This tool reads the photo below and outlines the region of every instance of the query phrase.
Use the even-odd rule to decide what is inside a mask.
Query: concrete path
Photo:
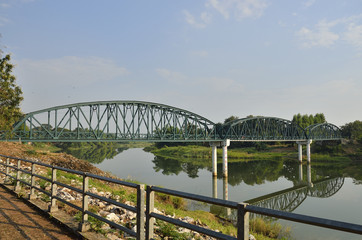
[[[37,211],[30,207],[20,199],[19,199],[7,190],[0,186],[0,240],[40,239],[58,239],[62,240],[73,239],[77,239],[77,237],[73,235],[41,214]]]

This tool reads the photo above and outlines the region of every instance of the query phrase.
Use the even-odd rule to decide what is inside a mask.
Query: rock
[[[107,219],[114,222],[119,222],[120,220],[118,216],[114,213],[111,213],[107,215],[106,218]]]
[[[251,234],[249,234],[249,240],[256,240],[256,238]]]
[[[135,218],[136,218],[137,214],[133,212],[129,211],[126,211],[126,217],[131,220]]]
[[[100,210],[98,213],[100,216],[105,217],[111,213],[103,210]]]
[[[106,234],[106,237],[111,240],[115,240],[122,239],[120,238],[114,234],[108,233],[110,234]]]

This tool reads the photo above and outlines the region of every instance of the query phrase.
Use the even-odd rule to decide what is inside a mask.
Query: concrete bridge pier
[[[314,186],[311,179],[311,165],[309,162],[307,165],[307,182],[309,187],[313,187]]]
[[[212,147],[212,173],[213,177],[217,178],[217,147],[220,147],[221,146],[221,142],[210,142],[210,146]]]
[[[228,168],[227,147],[230,146],[230,140],[228,139],[222,142],[223,155],[222,153],[223,159],[223,177],[226,178],[228,177]]]
[[[306,146],[307,158],[307,162],[310,163],[311,161],[311,153],[310,146],[312,142],[312,140],[307,140]]]
[[[295,142],[298,144],[298,161],[301,162],[302,162],[302,145],[305,144],[306,146],[307,162],[310,163],[311,161],[311,153],[310,146],[312,142],[312,140],[308,139],[310,140],[304,141],[299,141]]]

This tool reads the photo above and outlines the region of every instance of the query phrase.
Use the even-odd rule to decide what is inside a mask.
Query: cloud
[[[264,0],[207,0],[206,7],[214,9],[222,15],[225,19],[229,19],[231,14],[236,20],[241,20],[245,18],[257,18],[261,16],[268,5]]]
[[[308,48],[318,46],[325,47],[329,47],[331,46],[340,38],[338,34],[334,33],[329,29],[336,25],[336,23],[332,22],[327,22],[325,20],[321,20],[315,27],[315,30],[312,30],[303,26],[296,34],[300,39],[303,43],[302,42],[303,47],[307,47]]]
[[[348,24],[347,30],[344,34],[344,39],[351,44],[362,50],[362,25],[356,25],[355,23],[352,23]]]
[[[182,84],[183,81],[187,80],[187,77],[182,74],[178,72],[177,72],[162,68],[159,68],[155,70],[158,75],[172,83]]]
[[[186,10],[183,11],[184,16],[187,23],[196,28],[205,28],[209,24],[210,24],[213,17],[212,11],[216,11],[217,13],[222,15],[226,20],[231,18],[240,21],[246,18],[258,18],[262,16],[264,12],[268,5],[265,0],[207,0],[205,4],[205,10],[201,13],[199,17],[197,18],[188,11]]]
[[[313,28],[303,27],[294,34],[299,38],[299,39],[303,47],[309,48],[316,47],[330,47],[335,44],[339,41],[344,41],[362,50],[362,26],[361,22],[362,18],[362,14],[360,15],[355,15],[348,17],[336,19],[332,21],[322,20],[317,23]]]
[[[314,5],[316,1],[317,0],[308,0],[304,2],[303,1],[303,6],[307,8],[308,8]]]
[[[186,10],[183,11],[183,12],[185,19],[186,22],[192,26],[196,28],[205,28],[211,21],[211,16],[210,14],[206,12],[202,12],[200,15],[200,19],[198,22],[195,18],[191,13]]]
[[[104,82],[130,74],[126,68],[118,66],[110,60],[97,57],[87,57],[67,56],[61,58],[41,60],[24,59],[17,62],[19,73],[22,78],[32,82],[32,84],[42,84],[54,86],[63,86],[67,85],[76,86],[82,86],[91,84],[97,82]]]

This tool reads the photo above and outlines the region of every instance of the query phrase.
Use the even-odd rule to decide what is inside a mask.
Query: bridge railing
[[[145,212],[143,211],[145,203],[145,194],[144,185],[122,181],[93,174],[61,167],[51,165],[24,159],[6,156],[0,154],[0,157],[6,158],[6,161],[0,163],[4,168],[0,173],[5,176],[4,183],[15,182],[15,191],[19,193],[22,184],[29,187],[29,198],[32,199],[36,198],[35,191],[36,190],[50,197],[49,212],[53,212],[58,210],[57,200],[79,211],[82,217],[79,226],[79,231],[86,231],[89,229],[88,216],[91,216],[101,221],[138,239],[144,239],[144,222]],[[111,221],[93,212],[89,211],[89,198],[98,199],[107,204],[111,204],[117,207],[136,213],[136,218],[137,230],[134,231],[113,221]],[[135,189],[137,193],[137,203],[135,207],[130,205],[125,204],[89,191],[89,179],[94,179],[121,186]],[[57,190],[58,186],[69,189],[74,192],[78,193],[82,195],[82,205],[81,207],[65,199],[57,194]],[[82,188],[78,188],[57,180],[57,171],[60,171],[74,175],[73,176],[82,180]],[[51,187],[50,192],[36,185],[36,179],[39,179],[49,183]],[[36,166],[51,170],[50,178],[46,176],[38,174],[36,170]]]
[[[15,184],[15,191],[20,191],[22,184],[29,187],[29,195],[30,199],[34,198],[35,190],[50,196],[49,212],[56,211],[58,207],[57,200],[81,212],[82,216],[79,227],[80,232],[88,230],[88,216],[91,216],[113,227],[139,239],[152,239],[154,232],[154,220],[157,219],[213,237],[220,239],[249,239],[249,213],[253,213],[291,221],[337,230],[358,234],[362,234],[362,225],[343,222],[275,210],[265,208],[231,201],[212,198],[173,190],[154,186],[148,186],[145,193],[144,185],[131,183],[61,167],[54,166],[34,161],[1,155],[0,156],[6,159],[5,163],[0,160],[0,165],[4,166],[0,171],[5,177],[5,183],[12,179]],[[198,201],[205,203],[221,206],[237,210],[237,237],[228,235],[189,223],[160,214],[155,212],[154,205],[154,193],[160,193]],[[116,223],[88,210],[89,204],[89,197],[99,200],[136,213],[137,217],[137,230],[135,231]],[[89,191],[89,178],[126,187],[130,187],[137,190],[137,201],[136,206],[127,205],[114,200]],[[58,185],[78,193],[82,195],[82,207],[78,206],[57,195],[57,189]],[[57,171],[61,171],[75,175],[82,179],[82,188],[78,188],[57,180]],[[36,179],[40,179],[50,183],[51,187],[50,192],[36,185]],[[36,170],[36,166],[52,171],[50,177],[39,174]],[[29,176],[28,181],[21,174]]]

